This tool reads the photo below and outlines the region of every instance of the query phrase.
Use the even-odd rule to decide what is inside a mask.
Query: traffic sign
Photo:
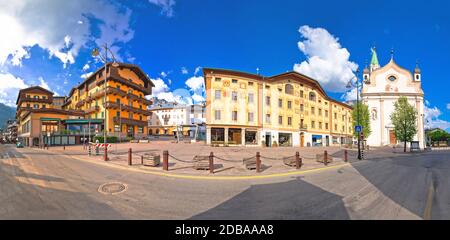
[[[355,132],[362,132],[362,126],[358,125],[356,126],[355,127]]]

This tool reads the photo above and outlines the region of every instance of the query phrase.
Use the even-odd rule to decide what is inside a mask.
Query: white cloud
[[[172,17],[173,15],[173,8],[176,2],[174,1],[176,0],[147,0],[151,3],[161,7],[162,8],[161,13],[162,14],[166,15],[168,17]]]
[[[52,89],[50,87],[47,82],[42,78],[44,77],[40,77],[38,78],[39,82],[39,86],[53,92],[56,95],[54,96],[59,96],[59,93],[58,93]]]
[[[188,71],[186,67],[182,67],[181,69],[181,73],[184,74],[188,74]]]
[[[198,77],[194,76],[190,78],[185,82],[186,84],[190,89],[192,91],[202,90],[204,87],[204,78],[202,77]]]
[[[201,102],[205,101],[205,98],[202,96],[197,94],[193,94],[195,95],[192,95],[192,99],[196,102]]]
[[[427,106],[424,107],[425,121],[425,127],[428,128],[433,128],[450,129],[450,122],[439,118],[442,114],[440,110],[436,107],[431,108]]]
[[[160,76],[164,78],[166,78],[168,75],[168,73],[167,73],[163,71],[163,72],[160,73]]]
[[[342,98],[346,101],[349,102],[347,101],[352,101],[357,100],[357,90],[356,88],[352,88],[352,89],[348,91],[344,94],[343,94],[341,98]]]
[[[89,64],[85,64],[82,69],[83,71],[87,71],[90,67]]]
[[[94,39],[97,45],[107,43],[111,44],[126,43],[133,38],[134,32],[129,25],[131,10],[111,0],[85,0],[71,1],[49,0],[19,0],[15,1],[0,1],[0,29],[7,34],[0,39],[0,66],[8,62],[14,65],[20,65],[23,58],[29,56],[29,48],[37,46],[48,51],[51,57],[57,57],[64,65],[73,64],[81,48],[86,47],[93,39],[93,29],[100,29],[99,35]]]
[[[195,76],[200,72],[201,68],[199,65],[195,70],[194,72],[194,76]]]
[[[342,47],[339,42],[339,39],[330,34],[326,29],[320,28],[312,28],[308,26],[303,26],[298,30],[304,39],[298,43],[298,47],[302,53],[306,56],[307,60],[295,65],[293,70],[316,79],[327,90],[333,92],[342,92],[346,91],[346,83],[355,76],[353,72],[359,67],[356,63],[349,61],[350,54],[347,49]]]
[[[28,86],[24,81],[23,79],[16,77],[9,73],[5,73],[7,74],[0,74],[0,103],[2,103],[9,106],[15,107],[17,96],[20,89],[27,88]]]
[[[89,73],[82,74],[80,77],[83,79],[85,79],[91,76],[94,72],[87,72]]]

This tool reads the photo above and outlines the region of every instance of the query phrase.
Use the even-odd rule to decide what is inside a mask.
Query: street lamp
[[[103,103],[104,111],[104,142],[106,146],[107,140],[107,110],[106,106],[107,94],[107,74],[108,56],[108,52],[111,54],[113,61],[112,67],[117,67],[119,66],[115,58],[113,53],[106,43],[104,44],[106,45],[102,46],[104,49],[104,55],[103,57],[100,53],[100,49],[98,48],[93,49],[92,54],[93,57],[100,57],[101,60],[104,64],[105,71],[104,82],[104,105]]]
[[[347,88],[350,89],[356,87],[357,100],[356,104],[357,108],[357,126],[360,126],[360,109],[361,105],[359,103],[359,95],[360,89],[358,76],[359,74],[359,68],[356,72],[356,74],[353,78],[349,80],[347,84]],[[357,135],[358,153],[358,159],[360,160],[362,159],[361,152],[361,145],[360,145],[362,130],[362,126],[361,128]],[[355,82],[352,81],[355,80]]]

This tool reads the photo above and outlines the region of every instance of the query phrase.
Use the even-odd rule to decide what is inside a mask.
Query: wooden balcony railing
[[[144,127],[148,125],[148,122],[146,121],[142,121],[133,119],[125,118],[114,117],[113,120],[114,123],[117,124],[135,125],[137,126]]]

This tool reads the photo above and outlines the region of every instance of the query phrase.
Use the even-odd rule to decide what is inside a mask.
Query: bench
[[[196,170],[208,170],[210,169],[209,162],[209,156],[196,156],[192,159],[195,161],[194,164],[193,168]]]
[[[155,167],[160,165],[160,155],[158,154],[149,154],[147,153],[143,155],[142,164],[142,165],[146,166]]]
[[[257,169],[256,168],[256,158],[254,157],[250,157],[252,158],[244,158],[243,161],[244,166],[245,164],[246,169],[251,170]]]

